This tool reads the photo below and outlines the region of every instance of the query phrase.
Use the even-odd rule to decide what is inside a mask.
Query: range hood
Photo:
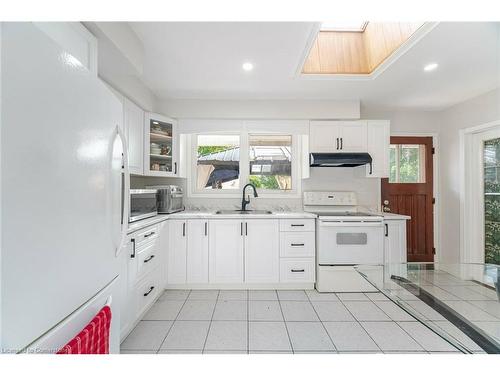
[[[363,165],[368,164],[370,165],[370,175],[372,172],[372,157],[367,153],[310,153],[310,167],[354,167]]]

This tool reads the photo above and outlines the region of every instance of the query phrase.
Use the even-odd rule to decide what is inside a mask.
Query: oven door
[[[147,218],[152,217],[157,215],[157,205],[156,190],[144,189],[140,190],[130,190],[130,209],[129,222],[133,222]]]
[[[356,222],[334,221],[328,221],[318,220],[318,263],[321,265],[346,265],[369,264],[383,264],[384,258],[384,234],[382,222]]]

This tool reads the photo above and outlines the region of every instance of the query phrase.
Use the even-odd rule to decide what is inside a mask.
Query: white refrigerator
[[[116,288],[119,275],[117,252],[125,234],[127,222],[123,206],[125,155],[124,139],[121,135],[122,105],[100,79],[33,23],[2,23],[1,28],[1,257],[1,307],[0,346],[4,353],[21,351],[48,353],[56,351],[80,331],[105,304],[111,301],[112,314],[110,352],[119,352],[119,303]]]

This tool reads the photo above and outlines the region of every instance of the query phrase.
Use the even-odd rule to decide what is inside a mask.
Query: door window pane
[[[239,163],[240,159],[240,139],[238,135],[197,135],[197,168],[196,172],[197,184],[197,190],[203,190],[220,189],[224,190],[231,189],[239,189],[240,185],[239,177],[240,173]]]
[[[485,263],[500,264],[500,138],[484,141],[483,161],[484,165],[484,195],[485,223]]]
[[[390,147],[390,168],[389,183],[425,183],[425,158],[426,146],[424,145],[410,144],[405,145],[403,144],[392,144]]]
[[[258,189],[277,190],[292,190],[292,135],[249,135],[249,167],[250,174],[249,179]]]

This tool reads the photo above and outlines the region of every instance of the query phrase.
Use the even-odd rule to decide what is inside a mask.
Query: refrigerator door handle
[[[120,224],[121,228],[120,233],[120,238],[118,242],[118,247],[116,251],[115,255],[118,256],[124,244],[126,238],[128,226],[129,202],[130,180],[130,176],[128,162],[128,149],[125,135],[124,135],[123,131],[118,124],[116,127],[117,136],[119,137],[122,144],[122,154],[121,177],[121,185],[120,192],[121,196],[120,213]]]

